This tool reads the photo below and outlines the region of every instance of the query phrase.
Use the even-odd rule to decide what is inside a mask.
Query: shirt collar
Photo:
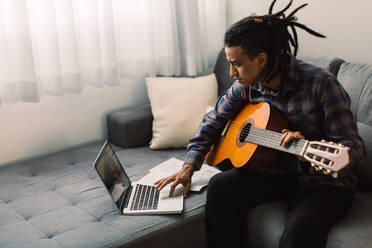
[[[288,76],[289,79],[285,88],[284,91],[295,91],[299,90],[300,86],[299,81],[300,81],[299,66],[299,62],[295,57],[291,57],[290,59],[290,63],[289,67]]]
[[[291,57],[289,67],[287,80],[285,80],[285,84],[284,86],[283,93],[287,92],[291,92],[299,90],[300,86],[299,81],[300,76],[299,74],[299,70],[298,66],[299,62],[295,57]],[[263,94],[268,94],[272,95],[277,94],[281,90],[275,90],[265,87],[260,83],[254,83],[253,88],[257,90]]]

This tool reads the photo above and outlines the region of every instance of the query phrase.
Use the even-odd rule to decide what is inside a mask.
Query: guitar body
[[[206,155],[206,163],[212,166],[216,166],[221,170],[226,170],[232,168],[232,167],[248,169],[253,172],[260,173],[268,169],[275,159],[276,155],[278,151],[251,143],[242,142],[242,138],[247,131],[246,126],[252,126],[263,129],[279,132],[283,129],[288,127],[288,121],[281,115],[279,111],[271,107],[267,102],[262,102],[258,104],[247,104],[234,119],[230,123],[226,132],[216,144],[212,147],[211,151]]]

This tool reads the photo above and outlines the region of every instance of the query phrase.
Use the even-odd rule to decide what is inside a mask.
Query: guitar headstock
[[[310,141],[304,153],[304,158],[308,160],[314,168],[318,171],[322,171],[325,175],[331,174],[334,178],[338,178],[338,171],[346,167],[349,163],[349,152],[350,148],[345,146],[341,144],[337,144],[332,142],[327,142],[324,140],[320,141]]]

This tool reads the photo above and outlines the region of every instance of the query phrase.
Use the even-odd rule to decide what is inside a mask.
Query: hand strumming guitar
[[[173,182],[170,189],[169,197],[172,197],[175,189],[177,185],[181,183],[184,186],[183,193],[185,199],[188,195],[191,185],[191,178],[193,174],[195,169],[193,165],[191,164],[184,164],[182,169],[180,170],[176,173],[168,177],[159,180],[159,181],[155,182],[156,188],[156,189],[160,191],[161,190],[167,185],[172,182]]]

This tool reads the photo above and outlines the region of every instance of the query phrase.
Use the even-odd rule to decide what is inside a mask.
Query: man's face
[[[230,76],[236,78],[240,84],[247,88],[253,84],[260,81],[262,76],[263,68],[265,67],[267,60],[267,54],[261,53],[252,60],[245,52],[241,46],[233,46],[231,47],[225,47],[225,52],[227,60],[230,62]]]

